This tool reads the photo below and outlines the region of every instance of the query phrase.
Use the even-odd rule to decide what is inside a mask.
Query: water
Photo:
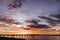
[[[60,40],[60,36],[58,35],[0,35],[0,37],[4,37],[15,38],[20,38],[28,40]]]

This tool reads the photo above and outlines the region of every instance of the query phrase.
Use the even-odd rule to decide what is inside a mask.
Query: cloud
[[[40,18],[47,20],[46,21],[46,22],[53,26],[55,26],[60,23],[60,20],[56,20],[50,17],[40,16],[37,17]]]
[[[15,8],[21,8],[21,7],[24,1],[25,3],[25,0],[12,0],[12,3],[11,3],[7,6],[12,9]]]
[[[9,24],[14,22],[14,20],[13,19],[9,19],[7,16],[1,15],[0,16],[0,22],[8,23]]]
[[[50,16],[55,18],[60,19],[60,8],[57,13],[53,14],[50,15]]]
[[[6,3],[0,2],[0,4],[1,6],[0,6],[0,9],[2,10],[3,13],[2,13],[4,15],[5,14],[7,15],[7,14],[10,14],[11,15],[11,14],[15,14],[13,16],[9,16],[13,18],[11,19],[8,18],[9,19],[4,18],[0,20],[3,20],[4,19],[4,20],[12,20],[12,19],[14,20],[14,19],[17,19],[17,21],[22,21],[23,20],[24,21],[25,20],[31,21],[32,20],[32,23],[34,23],[35,24],[35,22],[37,22],[36,24],[38,25],[41,25],[39,24],[40,22],[38,23],[38,21],[36,21],[36,20],[39,20],[37,19],[35,20],[36,19],[32,20],[33,18],[37,16],[40,16],[41,19],[39,19],[40,21],[42,21],[41,19],[44,19],[44,21],[42,23],[46,22],[45,23],[50,23],[50,25],[55,25],[55,24],[58,24],[59,22],[58,20],[55,20],[55,19],[48,17],[50,14],[54,14],[55,15],[55,13],[57,14],[56,12],[57,12],[57,9],[59,9],[60,7],[57,6],[58,3],[56,2],[56,0],[48,0],[46,1],[46,0],[44,0],[42,1],[42,0],[27,0],[27,1],[26,0],[14,0],[14,1],[13,0],[9,1],[10,2],[5,4]],[[12,9],[12,10],[8,10],[7,8]],[[29,19],[32,18],[31,20],[28,20]],[[2,1],[2,0],[0,0],[0,1]],[[54,18],[56,18],[55,16]],[[24,6],[23,3],[24,3]],[[8,5],[8,7],[7,6]],[[17,8],[19,8],[17,9]],[[45,21],[45,20],[47,20]],[[25,1],[26,1],[26,2]],[[25,3],[24,2],[25,2]],[[22,6],[23,5],[23,6]],[[22,8],[21,7],[22,7]],[[21,9],[20,8],[21,8]],[[15,10],[16,9],[16,10]],[[1,14],[0,15],[1,15]],[[35,22],[34,21],[35,21]],[[18,23],[17,24],[18,24]]]
[[[43,24],[38,24],[40,23],[41,23],[41,20],[32,18],[32,19],[24,21],[30,24],[26,26],[28,26],[32,28],[50,28],[49,25]],[[39,23],[38,23],[38,22],[39,22]]]

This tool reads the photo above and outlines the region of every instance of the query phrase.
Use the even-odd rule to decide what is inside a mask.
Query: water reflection
[[[60,36],[58,35],[0,35],[0,37],[4,37],[15,38],[20,38],[28,40],[60,40]]]

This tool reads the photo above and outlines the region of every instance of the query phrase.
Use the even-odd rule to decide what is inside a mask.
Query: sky
[[[42,16],[51,17],[49,15],[55,14],[59,14],[58,9],[60,9],[60,4],[59,0],[27,0],[24,2],[22,2],[21,8],[15,8],[9,9],[8,5],[13,3],[13,0],[0,0],[0,15],[4,15],[5,17],[5,15],[9,17],[7,18],[17,19],[17,21],[22,22],[22,21],[34,18],[37,18],[37,16]]]

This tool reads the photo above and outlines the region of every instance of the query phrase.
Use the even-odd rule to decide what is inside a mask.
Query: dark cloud
[[[56,19],[50,18],[50,17],[46,17],[48,15],[49,16],[51,14],[52,17],[60,19],[60,11],[57,12],[57,9],[59,9],[60,8],[59,5],[60,3],[58,3],[59,2],[59,0],[27,0],[27,1],[26,0],[12,0],[10,2],[5,4],[6,3],[0,2],[0,9],[2,9],[2,12],[4,12],[2,13],[3,14],[3,13],[7,13],[7,14],[9,13],[12,12],[12,14],[16,14],[14,16],[12,16],[12,18],[10,19],[7,17],[6,16],[0,16],[0,21],[5,21],[5,22],[13,23],[13,24],[21,24],[19,22],[12,21],[13,20],[12,18],[14,18],[15,19],[16,18],[17,20],[22,21],[22,20],[26,20],[25,22],[27,22],[27,23],[32,23],[35,24],[35,25],[29,25],[34,27],[38,27],[38,28],[41,27],[41,28],[48,27],[49,25],[47,26],[42,24],[39,24],[42,20],[39,19],[39,20],[38,19],[33,19],[34,17],[38,16],[38,18],[40,18],[46,20],[47,23],[49,23],[50,25],[56,25],[57,24],[60,23],[60,20],[55,20]],[[7,8],[9,7],[9,9],[14,9],[14,8],[21,8],[21,9],[19,9],[16,11],[15,10],[7,10]],[[32,19],[31,20],[26,20],[26,19],[29,19],[31,17]],[[0,0],[1,2],[2,0]],[[26,3],[24,3],[26,1]],[[7,7],[7,5],[9,6]],[[23,3],[24,3],[24,6]],[[23,4],[23,7],[22,7]],[[21,9],[23,9],[21,10]],[[36,26],[36,25],[38,25]],[[57,2],[56,1],[57,1]],[[22,7],[22,8],[21,7]],[[58,13],[58,14],[57,13]],[[0,15],[1,15],[1,14]],[[56,14],[57,14],[57,15]],[[28,18],[27,18],[28,17]],[[39,23],[38,22],[39,22]],[[43,25],[43,26],[42,26]]]
[[[41,24],[37,26],[40,28],[51,28],[49,26],[44,24]]]
[[[52,17],[54,17],[60,19],[60,8],[59,10],[58,8],[57,13],[49,15]]]
[[[24,1],[25,3],[25,0],[13,0],[13,3],[8,5],[10,8],[21,8],[21,7]]]
[[[50,28],[49,25],[45,25],[45,24],[40,24],[38,22],[41,22],[41,20],[38,20],[38,19],[35,20],[36,19],[26,20],[25,22],[34,24],[34,25],[26,25],[32,28]],[[37,20],[37,21],[36,21]]]
[[[53,17],[60,19],[60,14],[53,14],[55,15],[50,15]]]
[[[0,15],[0,22],[4,22],[9,24],[14,22],[14,20],[12,19],[10,19],[6,16]]]
[[[60,0],[55,0],[58,2],[60,2]]]
[[[50,20],[54,20],[48,17],[42,16],[37,16],[40,18]]]
[[[27,22],[27,23],[32,23],[36,25],[38,25],[38,20],[37,19],[35,20],[35,19],[26,20],[25,22]],[[36,21],[37,20],[37,21]]]
[[[47,20],[46,22],[47,22],[51,25],[55,26],[60,23],[60,20],[56,20],[52,18],[43,16],[37,16],[40,18]]]

